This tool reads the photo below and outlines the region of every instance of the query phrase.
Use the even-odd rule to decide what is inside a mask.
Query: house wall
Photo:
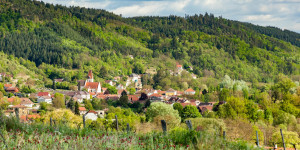
[[[85,117],[87,119],[85,120],[90,119],[94,121],[97,120],[98,116],[96,114],[92,113],[88,113]]]

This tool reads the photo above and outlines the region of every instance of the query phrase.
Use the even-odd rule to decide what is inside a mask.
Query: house
[[[121,84],[120,84],[115,88],[118,90],[123,90],[124,88],[125,87]]]
[[[27,107],[22,105],[17,105],[10,107],[13,108],[15,111],[16,108],[19,109],[19,116],[26,115],[30,114],[29,113],[29,111]]]
[[[112,80],[107,80],[104,82],[110,85],[113,86],[114,84]]]
[[[137,82],[141,77],[137,74],[134,73],[129,76],[130,77],[131,77],[132,82]]]
[[[50,97],[51,96],[50,93],[46,92],[39,92],[37,96],[40,97],[45,96],[49,96]]]
[[[186,95],[195,95],[195,91],[191,88],[190,88],[184,91],[185,96]]]
[[[54,79],[55,83],[58,82],[60,83],[64,81],[64,79]]]
[[[14,76],[10,75],[6,74],[7,73],[0,73],[0,82],[1,82],[5,80],[5,78],[10,78],[10,79]]]
[[[129,102],[133,103],[139,101],[139,96],[137,95],[128,95],[128,98]]]
[[[142,89],[143,86],[142,85],[141,79],[138,79],[138,80],[134,82],[135,89],[138,90]]]
[[[12,87],[12,84],[4,84],[4,89],[6,89]]]
[[[217,102],[206,102],[204,103],[200,103],[198,107],[199,111],[202,113],[204,113],[206,111],[212,111],[213,109],[213,105]]]
[[[101,86],[100,82],[86,82],[85,84],[85,88],[86,88],[88,92],[99,93],[101,93]]]
[[[11,93],[15,93],[19,92],[19,89],[16,87],[9,87],[5,89],[6,92]]]
[[[122,92],[125,91],[128,95],[128,91],[127,90],[118,90],[117,93],[118,96],[121,96]]]
[[[25,106],[31,108],[33,107],[34,103],[28,98],[20,98],[21,102],[20,105]]]
[[[183,69],[182,65],[178,64],[177,66],[176,64],[177,70],[183,70]]]
[[[83,115],[87,113],[87,111],[85,107],[79,107],[79,111],[80,115]]]
[[[170,89],[166,91],[165,95],[168,96],[170,96],[177,95],[177,91],[171,88]]]
[[[76,95],[72,97],[73,100],[79,103],[83,103],[83,99],[80,95]]]
[[[197,79],[197,76],[196,75],[192,73],[191,75],[193,79]]]
[[[120,96],[118,95],[107,95],[106,100],[115,100],[113,101],[119,100]]]
[[[38,97],[37,101],[38,103],[45,102],[51,104],[52,102],[52,98],[49,96],[40,96],[42,97]]]
[[[103,88],[102,86],[102,92],[105,93],[107,89],[108,88]]]
[[[98,113],[98,117],[103,118],[104,118],[105,114],[105,111],[103,110],[97,110],[96,112]]]
[[[96,111],[90,110],[85,114],[85,116],[86,120],[90,119],[91,120],[96,121],[98,117],[98,113]]]
[[[20,116],[20,120],[23,122],[28,123],[32,122],[36,119],[42,117],[38,114],[34,114],[30,115],[24,115]]]
[[[149,99],[154,101],[157,100],[163,100],[163,96],[159,94],[155,93],[151,95],[150,94]]]
[[[177,91],[177,96],[180,96],[184,94],[184,92],[182,91]]]

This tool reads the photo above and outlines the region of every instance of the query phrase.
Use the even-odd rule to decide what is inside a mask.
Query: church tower
[[[92,70],[89,70],[88,75],[87,83],[88,82],[94,82]]]

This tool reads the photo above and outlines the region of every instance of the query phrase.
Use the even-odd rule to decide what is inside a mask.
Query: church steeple
[[[87,83],[88,82],[93,82],[94,80],[93,79],[93,75],[92,70],[89,70],[88,75]]]

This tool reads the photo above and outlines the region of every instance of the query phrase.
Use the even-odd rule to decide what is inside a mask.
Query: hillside
[[[251,82],[272,82],[278,73],[282,73],[297,79],[300,73],[300,34],[291,31],[270,27],[263,27],[226,19],[209,14],[181,17],[174,16],[164,17],[142,17],[124,18],[104,10],[75,7],[69,7],[47,4],[43,2],[27,0],[0,1],[0,50],[7,54],[35,62],[36,66],[42,70],[45,78],[67,78],[71,81],[82,78],[80,74],[86,73],[90,69],[94,70],[97,80],[111,79],[118,75],[128,75],[132,73],[145,73],[146,68],[166,69],[173,70],[177,64],[182,64],[186,70],[190,65],[194,69],[189,71],[201,78],[212,77],[218,79],[223,78],[226,74],[235,79],[243,80]]]

